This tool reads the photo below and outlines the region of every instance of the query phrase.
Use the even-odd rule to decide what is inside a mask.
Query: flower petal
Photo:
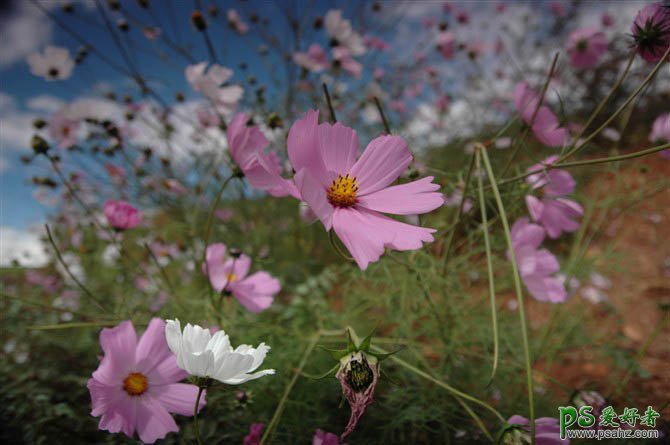
[[[151,394],[168,412],[186,416],[193,416],[196,397],[197,397],[198,387],[194,385],[181,383],[173,383],[175,384],[165,385],[160,387],[156,390],[150,390]],[[199,412],[206,404],[206,392],[202,393],[199,403]]]
[[[100,336],[100,343],[104,352],[104,356],[97,370],[93,373],[93,377],[98,380],[105,383],[112,384],[124,378],[131,370],[135,364],[135,352],[137,345],[137,336],[133,325],[131,321],[125,321],[113,328],[106,328],[101,331]]]
[[[332,171],[340,174],[344,174],[348,173],[359,155],[359,141],[356,131],[339,123],[332,124],[325,123],[318,125],[318,138],[319,148],[326,170]]]
[[[156,440],[164,438],[170,432],[178,432],[179,428],[173,418],[159,401],[151,397],[143,397],[137,401],[136,424],[139,437],[145,443],[154,443]]]
[[[298,120],[292,125],[287,138],[287,148],[289,159],[295,171],[298,172],[303,169],[306,169],[318,180],[326,177],[326,169],[319,149],[318,128],[319,111],[315,110],[311,110],[306,113],[303,118]],[[327,186],[326,181],[321,184]]]
[[[408,148],[406,141],[401,136],[393,136],[385,135],[373,139],[368,145],[362,155],[351,168],[350,175],[356,177],[359,188],[359,194],[364,195],[380,190],[388,186],[404,172],[412,161],[412,155]]]
[[[313,178],[312,172],[302,168],[295,176],[294,180],[302,198],[309,206],[314,213],[321,221],[328,231],[332,226],[333,215],[334,209],[328,200],[326,191],[323,185]]]
[[[443,195],[436,191],[440,188],[439,184],[432,183],[433,177],[427,177],[410,183],[393,186],[359,197],[358,202],[359,205],[368,209],[384,213],[388,213],[402,215],[412,215],[426,213],[431,211],[443,205],[444,201]]]

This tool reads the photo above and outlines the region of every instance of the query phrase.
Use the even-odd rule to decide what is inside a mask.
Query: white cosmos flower
[[[213,102],[219,112],[225,115],[228,115],[235,111],[237,104],[242,98],[244,91],[242,87],[238,85],[233,85],[221,86],[230,80],[233,75],[233,71],[228,68],[215,64],[207,67],[208,62],[202,62],[197,64],[187,66],[185,70],[185,77],[193,89],[199,92]]]
[[[182,333],[179,319],[166,321],[166,337],[169,348],[176,354],[178,366],[194,376],[212,378],[226,384],[235,385],[259,378],[263,376],[276,373],[274,369],[267,369],[254,372],[262,363],[270,347],[262,343],[256,348],[246,345],[241,345],[234,349],[231,345],[228,335],[221,330],[212,335],[209,330],[196,325],[187,324]]]
[[[363,39],[360,34],[354,31],[350,21],[343,18],[341,10],[329,10],[325,16],[325,27],[329,36],[337,41],[339,45],[347,48],[352,56],[360,56],[366,52],[366,48]]]
[[[29,55],[27,59],[32,74],[43,78],[48,81],[68,79],[71,76],[75,63],[71,57],[68,49],[63,47],[47,46],[43,53],[36,52]]]

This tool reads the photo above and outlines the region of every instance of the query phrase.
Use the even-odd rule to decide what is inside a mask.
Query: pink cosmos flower
[[[521,218],[514,223],[511,232],[512,243],[520,275],[527,289],[534,298],[540,301],[548,301],[554,303],[564,302],[568,297],[563,280],[554,274],[560,271],[560,266],[555,256],[545,249],[538,249],[545,236],[545,230],[539,225],[530,223],[527,218]]]
[[[197,64],[188,66],[185,70],[185,75],[189,83],[194,90],[199,92],[210,100],[216,107],[219,112],[223,114],[229,114],[233,112],[243,95],[243,88],[238,85],[221,86],[233,76],[233,71],[225,67],[215,64],[212,65],[207,69],[208,62],[202,62]]]
[[[143,218],[143,213],[139,211],[129,203],[124,201],[108,200],[104,205],[104,213],[110,225],[117,230],[126,230],[135,227],[140,224]]]
[[[238,113],[229,124],[227,131],[227,137],[231,156],[253,187],[263,190],[276,197],[286,196],[290,194],[297,197],[297,191],[291,182],[284,179],[281,175],[282,169],[280,161],[275,153],[265,153],[264,149],[268,146],[268,141],[258,127],[248,125],[250,118],[246,113]]]
[[[438,34],[436,42],[438,51],[441,53],[444,59],[448,60],[452,58],[454,54],[455,50],[455,45],[456,39],[454,34],[450,32],[446,31]]]
[[[398,250],[412,250],[421,248],[423,242],[432,242],[435,230],[402,223],[381,214],[409,215],[427,213],[441,206],[445,200],[438,191],[440,185],[432,183],[433,177],[428,177],[409,183],[390,186],[407,169],[413,158],[404,139],[398,136],[385,135],[374,139],[360,156],[358,137],[354,130],[341,124],[318,124],[319,111],[309,111],[291,127],[287,142],[289,159],[296,173],[294,180],[302,198],[319,218],[327,230],[334,229],[361,269],[365,270],[370,262],[376,262],[387,247]]]
[[[553,0],[549,2],[549,7],[550,11],[554,14],[555,17],[559,18],[565,16],[566,12],[565,4],[564,4],[563,0]]]
[[[670,46],[670,7],[659,2],[655,3],[649,4],[639,11],[632,26],[632,34],[640,56],[645,60],[652,63],[658,62]]]
[[[53,114],[49,120],[48,127],[49,136],[58,143],[58,148],[69,148],[76,144],[77,140],[77,132],[79,128],[80,122],[67,116],[66,113],[61,111]]]
[[[205,108],[201,108],[197,110],[196,114],[200,125],[205,128],[211,128],[219,126],[220,122],[220,117],[214,112]]]
[[[163,438],[170,432],[178,432],[179,428],[170,413],[192,416],[198,389],[195,385],[177,383],[187,377],[187,373],[178,367],[176,357],[169,349],[165,337],[165,321],[154,317],[149,324],[145,332],[139,340],[131,321],[125,321],[113,328],[106,328],[101,331],[100,340],[104,355],[97,369],[87,384],[91,396],[93,417],[102,416],[98,428],[114,433],[121,432],[132,438],[136,430],[143,443],[152,443]],[[203,398],[200,402],[201,409],[207,402]]]
[[[229,222],[234,216],[234,211],[230,208],[223,208],[221,209],[217,209],[214,214],[219,219],[223,222]]]
[[[355,77],[360,78],[362,71],[362,66],[360,63],[353,59],[349,50],[349,49],[343,46],[337,46],[332,49],[333,58],[335,62],[336,66],[339,66],[346,71]]]
[[[546,417],[542,417],[535,419],[535,439],[537,445],[569,445],[571,439],[560,439],[559,419]],[[511,435],[518,436],[519,440],[511,443],[530,443],[530,431],[529,420],[519,415],[514,415],[507,421],[509,425],[518,427],[515,429],[510,429],[506,431],[505,435]],[[502,443],[508,443],[503,436]]]
[[[338,436],[334,433],[326,432],[320,429],[317,429],[314,436],[313,435],[312,445],[346,445],[341,443]]]
[[[525,124],[531,125],[533,132],[539,141],[548,146],[561,146],[568,140],[569,134],[568,130],[559,126],[559,122],[555,114],[546,106],[542,105],[537,109],[537,106],[540,99],[537,93],[530,89],[527,83],[521,82],[516,85],[514,96],[514,101],[516,108]]]
[[[280,282],[265,271],[260,271],[248,276],[251,265],[251,258],[243,254],[238,257],[229,257],[226,253],[226,246],[220,242],[207,247],[206,254],[206,263],[203,267],[203,271],[208,275],[212,287],[218,292],[229,292],[248,310],[257,313],[267,309],[272,303],[276,294],[281,290]]]
[[[649,140],[653,143],[657,144],[670,143],[670,112],[659,115],[654,121],[652,127],[652,131],[649,136]]]
[[[390,45],[385,41],[382,38],[366,36],[364,40],[367,47],[377,50],[381,51],[385,51],[389,49]]]
[[[583,215],[583,209],[578,203],[565,197],[574,192],[576,183],[570,173],[562,169],[553,169],[542,172],[544,168],[556,162],[558,156],[551,156],[540,163],[529,167],[528,172],[538,172],[527,177],[526,180],[534,190],[540,189],[544,196],[539,199],[531,195],[526,195],[526,203],[532,219],[543,226],[550,238],[555,239],[559,237],[562,232],[572,232],[578,230],[580,223],[574,219]]]
[[[229,26],[239,34],[242,35],[247,33],[250,27],[243,21],[238,12],[234,9],[229,9],[227,13],[227,17]]]
[[[317,73],[324,70],[329,67],[329,62],[326,53],[318,43],[312,43],[306,52],[297,52],[293,54],[293,60],[296,64],[309,71]]]
[[[378,67],[374,69],[373,74],[373,78],[378,81],[385,75],[385,70],[381,68]]]
[[[260,443],[265,425],[264,423],[255,423],[250,425],[249,432],[250,433],[243,438],[243,445],[259,445]]]
[[[601,19],[601,24],[605,27],[609,27],[613,26],[615,22],[613,16],[606,12],[602,14]]]
[[[670,142],[670,113],[665,113],[658,116],[655,120],[652,127],[652,131],[649,137],[651,142],[661,144]],[[661,156],[666,159],[670,159],[670,149],[659,152]]]
[[[598,65],[601,57],[608,49],[608,42],[604,33],[595,28],[586,28],[574,31],[569,35],[567,46],[567,52],[570,57],[570,62],[573,67],[579,69],[592,68]]]

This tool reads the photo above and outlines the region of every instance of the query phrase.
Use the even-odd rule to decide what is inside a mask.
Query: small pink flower
[[[561,440],[560,433],[559,419],[546,417],[542,417],[535,419],[535,443],[538,445],[554,445],[558,444],[569,445],[571,441],[567,438]],[[530,443],[530,431],[529,420],[519,415],[514,415],[507,421],[509,425],[515,426],[517,428],[508,429],[505,434],[516,435],[523,432],[527,439],[520,439],[518,443]],[[503,443],[508,443],[504,435],[499,442]]]
[[[532,127],[533,132],[539,141],[548,146],[562,146],[568,139],[569,134],[567,129],[561,127],[556,116],[548,107],[543,105],[537,108],[539,97],[525,82],[521,82],[516,85],[514,96],[514,100],[516,108],[524,122]]]
[[[168,347],[165,336],[165,321],[154,317],[149,324],[145,332],[139,340],[131,321],[125,321],[116,327],[103,329],[100,335],[100,342],[104,355],[99,366],[87,384],[91,396],[93,417],[102,416],[98,428],[114,433],[121,432],[132,438],[136,430],[143,443],[152,443],[163,438],[170,432],[178,432],[179,428],[170,413],[192,416],[198,389],[195,385],[177,383],[187,377],[187,373],[178,367],[176,357]],[[200,407],[205,406],[206,402],[203,397],[200,402]]]
[[[243,21],[238,12],[234,9],[229,9],[227,13],[227,17],[229,26],[240,35],[246,34],[249,30],[249,26]]]
[[[162,32],[160,28],[148,26],[143,28],[143,33],[145,37],[149,40],[155,40],[160,36]]]
[[[407,169],[413,158],[404,139],[398,136],[385,135],[372,140],[360,156],[358,137],[354,130],[341,124],[318,124],[319,111],[309,111],[291,127],[287,142],[289,159],[296,173],[294,180],[302,198],[319,218],[327,230],[333,229],[352,255],[361,269],[365,270],[370,262],[376,262],[387,247],[398,250],[413,250],[421,248],[423,242],[432,242],[435,230],[404,224],[381,214],[411,215],[429,212],[443,205],[444,197],[437,191],[440,185],[432,183],[433,178],[429,177],[405,184],[390,186]]]
[[[579,69],[592,68],[598,65],[601,57],[608,49],[608,42],[604,33],[595,28],[578,29],[571,33],[568,39],[567,52],[570,57],[570,62],[573,67]]]
[[[268,141],[258,127],[248,125],[250,117],[244,113],[238,113],[229,124],[227,131],[227,138],[231,156],[252,186],[277,197],[286,196],[290,194],[297,197],[297,191],[291,182],[281,177],[282,168],[278,156],[273,153],[265,153],[264,149],[268,146]]]
[[[540,301],[548,301],[554,303],[564,302],[568,297],[563,280],[556,275],[560,270],[560,266],[555,256],[545,249],[539,249],[540,245],[545,238],[545,230],[539,225],[530,223],[527,218],[521,218],[514,223],[511,232],[512,244],[520,275],[527,289],[534,298]]]
[[[48,130],[50,138],[51,138],[58,143],[58,148],[69,148],[77,143],[77,133],[79,128],[80,122],[69,117],[62,111],[51,116],[48,123]]]
[[[454,54],[455,50],[455,45],[456,39],[454,34],[450,32],[446,31],[438,34],[436,42],[438,51],[441,53],[444,59],[448,60],[452,58]]]
[[[251,258],[243,254],[238,257],[227,256],[225,244],[217,243],[207,247],[206,256],[206,262],[203,266],[203,270],[208,276],[212,287],[218,292],[229,292],[248,310],[258,313],[270,307],[276,294],[282,289],[278,280],[265,271],[260,271],[248,276],[251,265]]]
[[[232,209],[228,208],[223,208],[221,209],[217,209],[215,212],[215,216],[223,222],[228,222],[232,219],[234,215],[234,211]]]
[[[670,143],[670,112],[659,115],[656,119],[655,119],[652,126],[652,130],[649,136],[649,140],[653,143],[657,144]]]
[[[243,438],[243,445],[259,445],[260,443],[265,425],[264,423],[255,423],[250,425],[249,432],[250,433]]]
[[[559,18],[565,16],[566,12],[565,4],[564,4],[563,0],[553,0],[549,2],[549,7],[550,11],[554,14],[555,17]]]
[[[362,70],[362,66],[360,63],[353,59],[349,50],[349,49],[343,46],[337,46],[332,49],[333,58],[336,64],[346,71],[352,75],[357,78],[361,77]]]
[[[670,46],[670,7],[659,2],[655,3],[649,4],[639,11],[632,26],[632,34],[639,53],[642,58],[649,62],[654,63],[658,62]]]
[[[377,67],[373,72],[373,78],[378,81],[384,76],[385,72],[385,70],[381,68]]]
[[[219,112],[226,115],[232,113],[243,96],[244,91],[242,87],[238,85],[230,85],[222,86],[231,79],[233,75],[233,71],[225,67],[213,63],[208,69],[208,62],[202,62],[197,64],[188,66],[185,70],[185,76],[193,89],[199,92],[213,103]]]
[[[601,19],[601,24],[605,27],[609,27],[613,26],[615,22],[614,19],[609,13],[606,12],[602,14]]]
[[[196,114],[200,125],[205,128],[212,128],[216,127],[220,125],[220,118],[218,114],[206,108],[201,108],[197,110]]]
[[[314,436],[313,435],[312,445],[346,445],[341,443],[338,436],[334,433],[326,432],[320,429],[317,429]]]
[[[363,40],[365,41],[365,45],[370,48],[373,49],[381,51],[385,51],[389,49],[390,47],[388,43],[382,39],[377,37],[367,37]]]
[[[562,232],[572,232],[577,230],[581,224],[575,220],[583,214],[583,208],[576,202],[565,197],[574,192],[576,183],[570,173],[562,169],[553,169],[542,171],[545,167],[554,163],[559,157],[552,156],[537,164],[529,167],[528,172],[536,172],[526,179],[533,189],[541,189],[544,197],[538,198],[531,195],[526,195],[526,202],[532,219],[543,226],[550,238],[555,239],[559,237]]]
[[[444,113],[448,111],[450,103],[450,98],[448,94],[442,94],[438,99],[436,103],[436,108],[439,112]]]
[[[109,176],[116,184],[121,185],[125,184],[126,180],[126,175],[124,169],[121,167],[109,162],[105,163],[105,168]]]
[[[128,202],[122,201],[108,200],[104,206],[104,213],[109,223],[114,229],[121,230],[126,230],[137,226],[143,220],[143,214],[130,204]]]
[[[326,53],[320,45],[316,43],[312,43],[306,52],[297,52],[293,54],[293,62],[311,72],[318,73],[328,68],[329,62]]]

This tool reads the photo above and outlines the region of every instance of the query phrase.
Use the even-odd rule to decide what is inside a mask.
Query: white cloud
[[[27,108],[31,110],[52,113],[56,111],[65,105],[65,102],[62,100],[53,96],[47,95],[41,95],[30,98],[26,103]]]
[[[18,61],[23,59],[32,52],[36,51],[42,46],[50,42],[53,34],[53,26],[50,20],[36,7],[27,1],[15,2],[16,9],[0,23],[0,41],[3,42],[0,46],[0,69],[9,67]]]
[[[0,226],[0,266],[10,266],[14,260],[18,261],[22,266],[31,267],[40,267],[47,263],[49,258],[40,239],[40,233],[37,231],[25,231],[6,226]]]

